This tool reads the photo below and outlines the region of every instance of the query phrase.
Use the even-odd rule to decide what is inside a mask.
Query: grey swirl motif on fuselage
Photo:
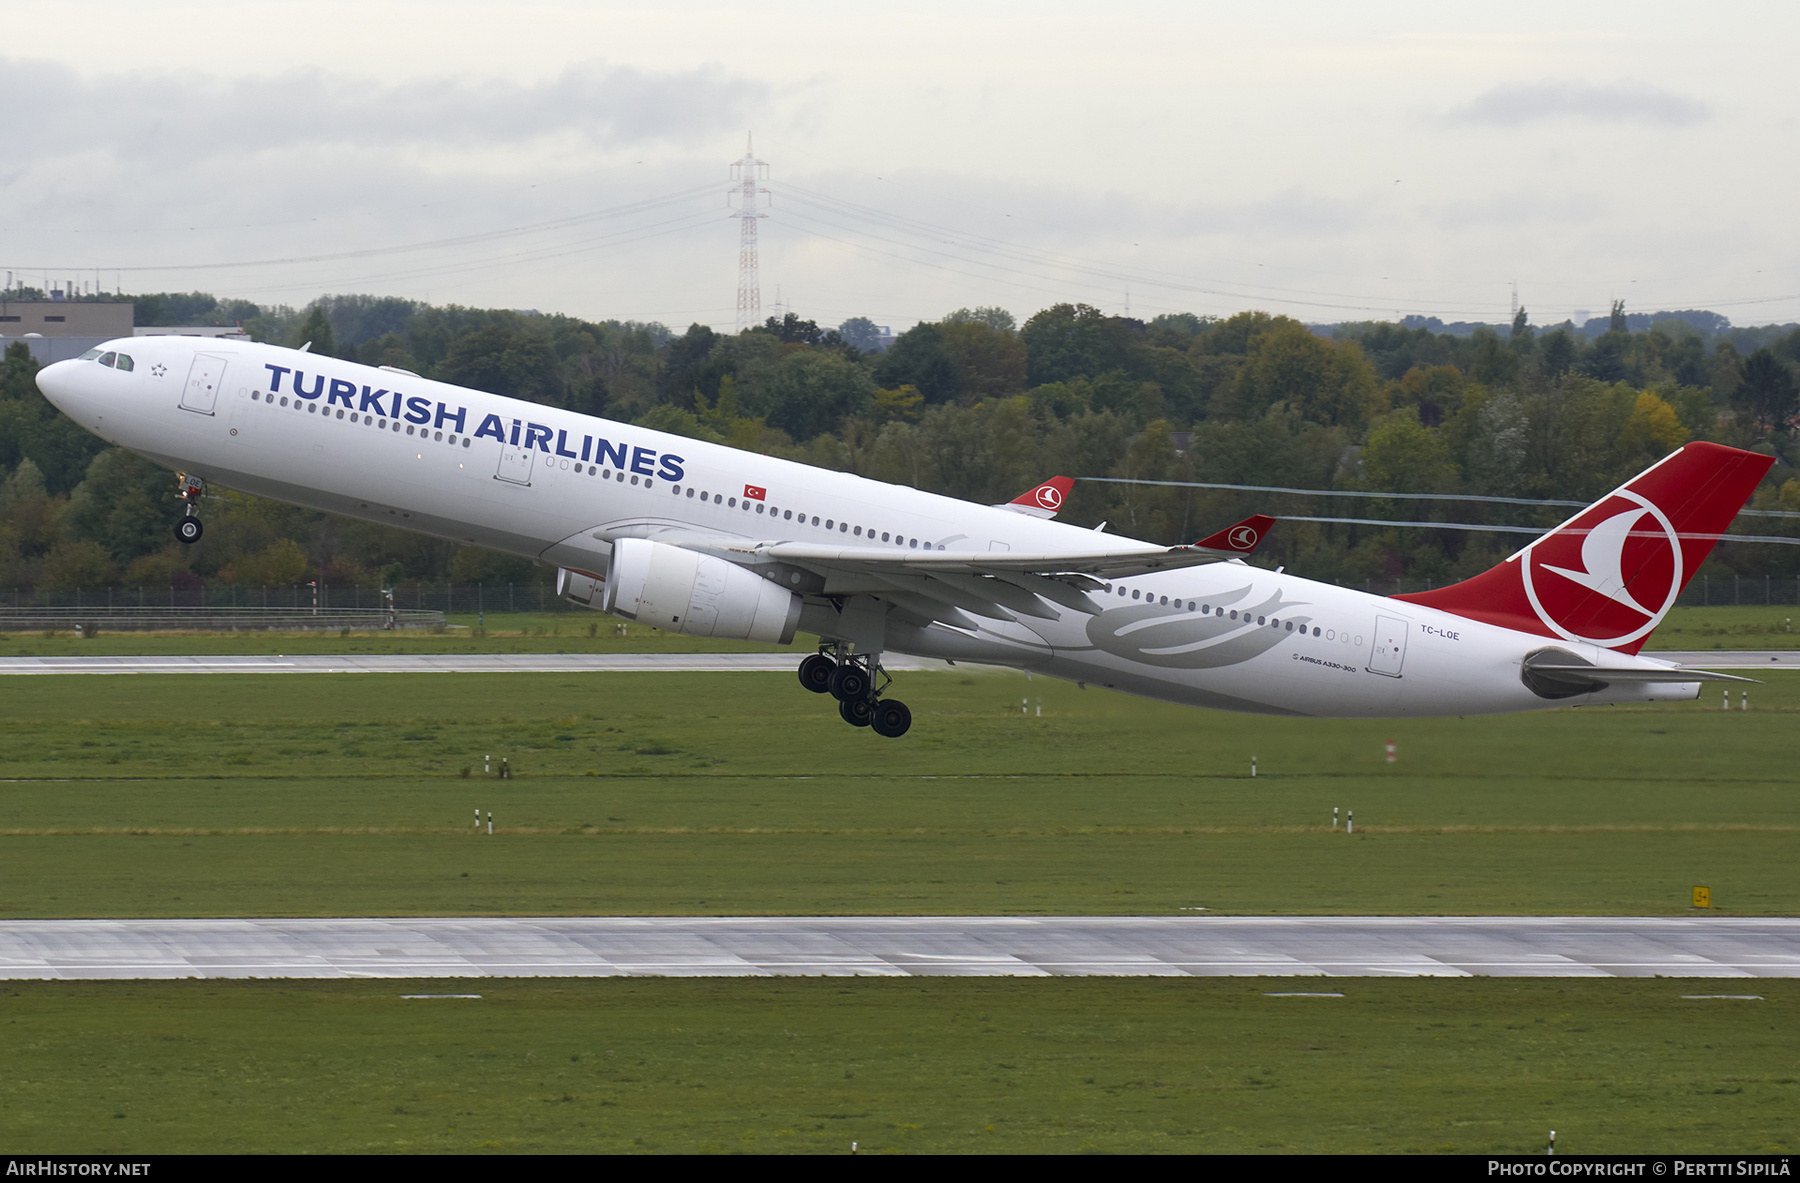
[[[1106,611],[1087,620],[1087,637],[1098,649],[1138,662],[1167,668],[1202,669],[1236,665],[1264,654],[1291,635],[1286,626],[1291,622],[1296,629],[1311,622],[1311,616],[1287,616],[1286,610],[1304,603],[1284,601],[1278,590],[1262,602],[1237,612],[1234,620],[1229,609],[1213,602],[1213,611],[1205,615],[1147,603]],[[1248,587],[1210,599],[1230,604],[1252,591]]]

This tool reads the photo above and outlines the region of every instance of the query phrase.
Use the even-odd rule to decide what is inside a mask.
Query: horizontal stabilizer
[[[1707,682],[1740,682],[1761,684],[1758,680],[1719,672],[1674,668],[1669,669],[1613,668],[1579,665],[1560,665],[1534,664],[1529,668],[1534,673],[1560,682],[1653,684],[1667,683],[1672,684]]]

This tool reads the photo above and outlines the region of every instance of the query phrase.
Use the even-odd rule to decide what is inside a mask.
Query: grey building
[[[24,339],[34,358],[40,365],[75,357],[107,340],[133,336],[134,304],[130,302],[99,303],[95,302],[9,300],[0,295],[0,346],[10,345],[14,339]]]

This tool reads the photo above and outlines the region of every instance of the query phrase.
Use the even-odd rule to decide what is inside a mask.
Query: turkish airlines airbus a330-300
[[[176,472],[188,512],[175,526],[183,542],[200,538],[199,498],[207,483],[542,560],[559,568],[559,592],[577,602],[672,632],[788,644],[801,629],[823,639],[798,670],[805,688],[835,696],[844,720],[895,737],[909,729],[910,711],[884,693],[883,652],[1011,666],[1163,700],[1241,712],[1333,717],[1413,717],[1509,712],[1559,705],[1694,699],[1703,680],[1741,680],[1641,657],[1638,651],[1767,471],[1770,458],[1707,443],[1690,443],[1482,575],[1436,591],[1383,598],[1244,564],[1273,519],[1255,517],[1190,546],[1161,547],[1053,521],[1071,482],[1058,477],[1009,505],[985,506],[449,385],[390,367],[375,368],[269,345],[168,336],[122,339],[38,372],[42,393],[86,429]]]

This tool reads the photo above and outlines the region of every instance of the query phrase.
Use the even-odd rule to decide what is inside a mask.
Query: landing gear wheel
[[[203,534],[203,525],[199,518],[190,516],[179,519],[175,525],[174,532],[178,541],[185,545],[190,545],[200,540]]]
[[[816,653],[803,660],[799,667],[798,674],[800,684],[810,691],[822,694],[829,691],[832,676],[837,667],[837,663],[823,653]]]
[[[877,734],[889,738],[897,738],[905,734],[910,727],[911,721],[910,710],[902,703],[896,700],[882,700],[875,703],[870,718],[870,725]]]
[[[866,727],[871,725],[874,705],[864,698],[841,700],[839,709],[842,719],[853,726]]]
[[[828,690],[841,702],[850,702],[863,699],[867,696],[870,689],[870,679],[868,671],[860,666],[847,662],[838,665],[829,677]]]

